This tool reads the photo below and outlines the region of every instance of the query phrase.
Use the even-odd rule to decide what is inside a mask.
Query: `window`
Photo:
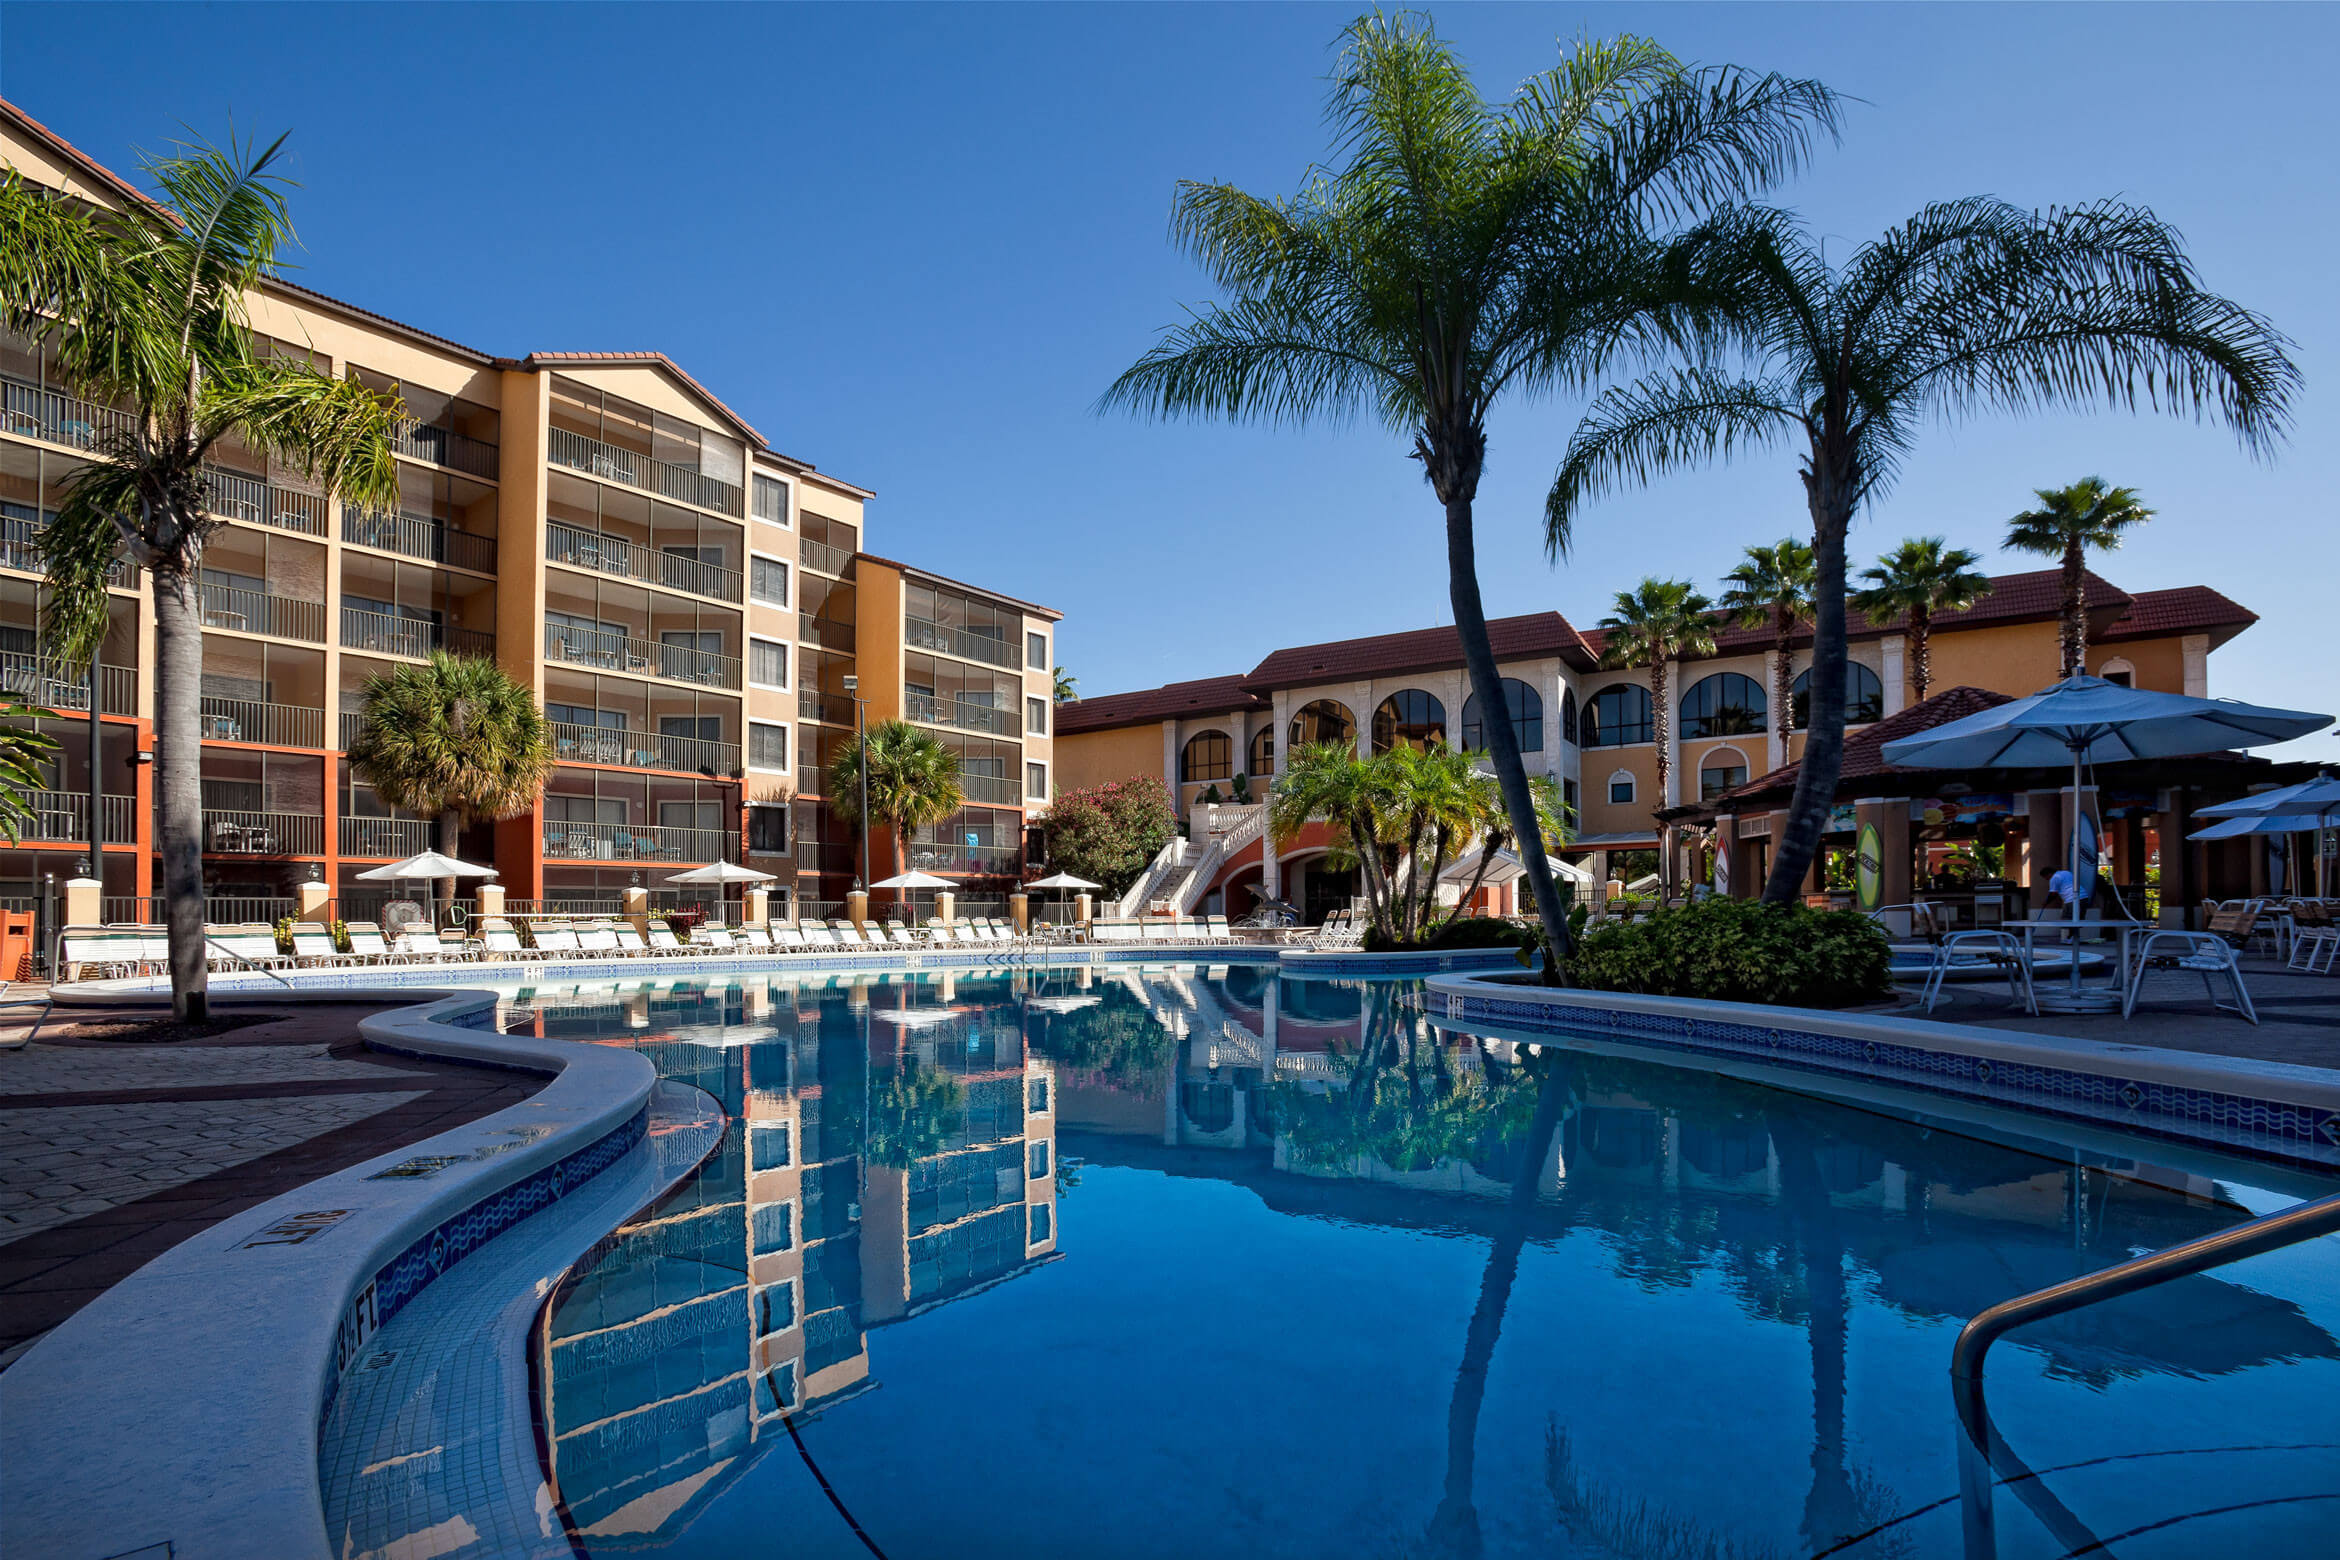
[[[1275,736],[1271,725],[1263,727],[1253,734],[1249,744],[1247,760],[1247,773],[1254,776],[1266,776],[1274,773]]]
[[[788,1166],[792,1163],[790,1125],[784,1122],[750,1122],[748,1132],[751,1170],[757,1171]]]
[[[789,522],[788,484],[759,473],[753,477],[753,513],[757,519],[786,526]]]
[[[1292,718],[1288,735],[1287,752],[1312,744],[1331,743],[1354,748],[1356,733],[1355,718],[1339,701],[1324,699],[1311,702]]]
[[[1584,707],[1581,720],[1582,745],[1588,748],[1643,743],[1653,741],[1652,703],[1647,688],[1639,684],[1619,683],[1600,689]]]
[[[1848,725],[1868,724],[1881,719],[1883,715],[1883,689],[1881,680],[1874,671],[1857,661],[1847,661],[1846,721]],[[1809,668],[1796,676],[1791,685],[1791,717],[1795,730],[1808,729]]]
[[[748,806],[748,849],[752,852],[766,854],[784,854],[788,851],[787,810],[784,806],[756,804]],[[781,751],[785,754],[785,737]]]
[[[1612,776],[1608,784],[1608,799],[1611,804],[1630,804],[1635,798],[1636,787],[1634,778],[1628,774],[1621,773]]]
[[[1048,702],[1042,698],[1026,697],[1026,729],[1028,735],[1046,736],[1048,732]]]
[[[755,1294],[755,1331],[759,1337],[783,1331],[794,1325],[796,1317],[794,1281],[784,1281],[758,1289]]]
[[[1563,808],[1567,821],[1573,829],[1580,817],[1580,790],[1579,781],[1563,779],[1561,783]]]
[[[1685,693],[1681,706],[1681,736],[1687,740],[1762,732],[1768,705],[1763,689],[1751,678],[1739,673],[1719,673],[1700,680]]]
[[[1543,706],[1540,696],[1532,686],[1516,679],[1504,678],[1501,682],[1508,718],[1521,754],[1541,753],[1543,749]],[[1462,748],[1466,751],[1487,751],[1476,693],[1466,697],[1462,725]]]
[[[1700,792],[1702,801],[1712,801],[1727,791],[1747,783],[1748,772],[1745,764],[1716,763],[1710,759],[1700,768]]]
[[[748,674],[750,683],[767,687],[784,688],[787,684],[788,653],[786,644],[759,638],[750,638]]]
[[[1028,1080],[1027,1097],[1027,1109],[1029,1114],[1046,1114],[1049,1109],[1049,1089],[1048,1080],[1044,1077],[1036,1077]]]
[[[751,721],[748,728],[749,736],[748,763],[753,767],[784,772],[788,769],[788,732],[785,726],[770,723]]]
[[[1027,668],[1045,671],[1049,669],[1048,642],[1045,634],[1035,632],[1027,634]]]
[[[1443,745],[1446,740],[1445,712],[1442,702],[1428,692],[1409,688],[1392,695],[1383,701],[1374,713],[1372,736],[1374,753],[1384,753],[1398,746],[1426,748],[1433,743]]]
[[[1036,1180],[1048,1175],[1050,1162],[1049,1145],[1045,1142],[1034,1142],[1029,1145],[1027,1167],[1028,1178]]]
[[[755,1395],[757,1418],[767,1418],[796,1407],[796,1361],[790,1360],[776,1365],[758,1375]]]
[[[2117,686],[2129,688],[2134,686],[2134,666],[2123,657],[2112,657],[2102,663],[2097,674],[2102,679]]]
[[[752,1212],[752,1249],[755,1255],[788,1250],[794,1246],[793,1205],[785,1202],[774,1202],[757,1206]]]
[[[1187,742],[1181,756],[1180,776],[1181,782],[1213,782],[1232,779],[1232,743],[1224,732],[1208,731],[1196,735]]]
[[[1029,1244],[1037,1245],[1048,1241],[1051,1237],[1051,1210],[1045,1205],[1033,1205],[1029,1211]]]
[[[787,565],[780,561],[759,556],[750,556],[749,594],[754,601],[785,607],[789,602]]]
[[[1025,790],[1028,797],[1045,798],[1047,794],[1046,764],[1030,762],[1025,765],[1026,777]]]
[[[1564,743],[1574,745],[1579,739],[1578,703],[1573,689],[1563,688],[1561,723],[1561,735]]]

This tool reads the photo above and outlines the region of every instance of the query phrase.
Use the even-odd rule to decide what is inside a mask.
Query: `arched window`
[[[2135,669],[2133,663],[2124,658],[2116,656],[2103,661],[2095,675],[2104,680],[2123,687],[2134,687]]]
[[[1768,703],[1762,687],[1751,678],[1739,673],[1722,673],[1706,677],[1693,685],[1683,697],[1681,707],[1681,736],[1686,740],[1762,732]]]
[[[1847,661],[1846,721],[1848,726],[1872,723],[1882,718],[1884,698],[1881,680],[1875,672],[1858,661]],[[1791,713],[1794,730],[1808,729],[1809,709],[1809,668],[1795,677],[1791,685]]]
[[[1323,743],[1336,743],[1354,747],[1356,732],[1355,719],[1347,708],[1336,700],[1322,699],[1310,702],[1291,720],[1286,751],[1293,752],[1304,746]]]
[[[1744,754],[1732,747],[1725,746],[1708,750],[1699,759],[1700,800],[1711,801],[1725,792],[1746,783],[1748,778],[1748,763]]]
[[[1378,754],[1397,746],[1425,748],[1434,742],[1444,744],[1446,740],[1445,712],[1442,702],[1428,692],[1417,689],[1406,689],[1387,697],[1375,711],[1372,731],[1373,751]]]
[[[1579,741],[1578,703],[1572,688],[1564,688],[1561,711],[1561,735],[1564,743],[1574,745]]]
[[[1509,719],[1518,747],[1523,754],[1541,753],[1543,747],[1543,708],[1540,696],[1532,686],[1520,680],[1503,678],[1501,684]],[[1479,712],[1479,702],[1475,693],[1466,697],[1462,719],[1461,746],[1464,751],[1485,751],[1487,746]]]
[[[1247,774],[1257,777],[1263,777],[1272,773],[1274,769],[1275,736],[1271,724],[1263,726],[1253,734],[1248,745],[1247,764]]]
[[[1646,687],[1635,683],[1616,683],[1599,690],[1583,708],[1581,726],[1582,746],[1592,748],[1649,742],[1653,740],[1653,715],[1651,698]]]
[[[1612,804],[1629,804],[1634,801],[1636,793],[1636,778],[1630,770],[1618,769],[1610,775],[1607,785],[1607,799]]]
[[[1232,776],[1232,743],[1226,733],[1214,730],[1201,733],[1188,740],[1181,754],[1180,777],[1182,782],[1228,781]]]

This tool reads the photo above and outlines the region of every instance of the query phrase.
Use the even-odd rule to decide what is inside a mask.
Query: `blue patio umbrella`
[[[2272,832],[2304,832],[2312,830],[2316,836],[2318,892],[2326,891],[2323,832],[2340,812],[2340,776],[2327,769],[2309,780],[2296,785],[2260,792],[2198,809],[2196,815],[2230,819],[2289,817],[2300,820],[2287,829],[2277,829]],[[2214,835],[2204,830],[2188,837],[2195,839],[2230,837],[2232,832]]]

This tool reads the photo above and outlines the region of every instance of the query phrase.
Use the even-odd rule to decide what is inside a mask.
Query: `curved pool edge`
[[[1924,1019],[1527,985],[1466,974],[1429,979],[1423,1009],[1436,1025],[1558,1035],[1590,1033],[1677,1053],[1757,1062],[1818,1080],[1870,1084],[2248,1155],[2329,1173],[2340,1172],[2340,1071],[2091,1039],[1979,1028]]]
[[[375,1329],[471,1250],[587,1183],[640,1144],[656,1070],[635,1051],[455,1026],[446,1021],[481,1006],[480,992],[435,993],[432,1001],[366,1017],[359,1025],[371,1048],[548,1075],[528,1101],[318,1179],[185,1240],[121,1281],[43,1338],[0,1376],[0,1553],[97,1560],[167,1543],[178,1557],[325,1555],[330,1552],[318,1486],[318,1432],[347,1368]]]

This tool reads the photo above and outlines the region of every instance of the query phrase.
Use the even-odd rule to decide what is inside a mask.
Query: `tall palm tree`
[[[1813,549],[1791,537],[1770,545],[1747,547],[1744,560],[1725,575],[1726,588],[1718,605],[1742,627],[1754,629],[1769,627],[1773,630],[1773,678],[1772,701],[1778,752],[1784,762],[1792,729],[1791,702],[1793,639],[1798,626],[1810,613],[1814,580]]]
[[[2060,679],[2081,675],[2086,669],[2086,611],[2083,597],[2086,551],[2118,549],[2128,528],[2149,521],[2154,514],[2131,488],[2109,486],[2093,475],[2059,490],[2034,490],[2042,507],[2013,516],[2003,546],[2060,561]]]
[[[1174,327],[1106,392],[1102,404],[1166,416],[1198,415],[1293,424],[1370,414],[1405,440],[1441,504],[1452,607],[1472,686],[1483,709],[1504,707],[1476,574],[1473,506],[1486,455],[1486,418],[1499,397],[1585,387],[1616,354],[1653,347],[1703,308],[1707,293],[1658,230],[1770,183],[1802,163],[1814,132],[1834,133],[1837,99],[1814,82],[1685,67],[1654,44],[1634,38],[1582,44],[1500,106],[1481,99],[1460,61],[1424,18],[1374,14],[1349,25],[1327,110],[1342,165],[1313,172],[1298,195],[1270,200],[1224,184],[1182,183],[1173,208],[1172,233],[1230,296]],[[1534,801],[1510,724],[1490,721],[1488,747],[1539,914],[1554,950],[1566,951],[1568,930],[1536,824]]]
[[[349,763],[385,803],[435,820],[435,849],[452,857],[466,822],[514,817],[534,806],[556,765],[557,751],[549,722],[529,687],[508,676],[493,660],[453,655],[441,649],[424,666],[402,666],[371,676],[361,691],[362,725],[348,748]],[[452,902],[456,880],[441,879],[438,894],[443,907]]]
[[[1993,581],[1978,570],[1979,556],[1968,548],[1948,548],[1943,537],[1908,538],[1859,576],[1870,583],[1852,595],[1850,604],[1880,626],[1906,614],[1912,684],[1918,703],[1927,699],[1931,685],[1930,634],[1934,613],[1969,609],[1990,593]]]
[[[1616,593],[1612,613],[1599,624],[1606,636],[1604,663],[1615,668],[1647,667],[1653,709],[1658,809],[1670,807],[1671,715],[1668,664],[1679,658],[1714,654],[1712,603],[1685,581],[1664,581],[1646,577],[1633,591]],[[1670,826],[1660,824],[1660,876],[1671,880]]]
[[[1052,703],[1072,702],[1077,698],[1077,677],[1061,666],[1052,668]]]
[[[1793,900],[1817,852],[1841,771],[1846,701],[1846,535],[1854,513],[1886,490],[1928,419],[2136,402],[2222,418],[2252,454],[2267,454],[2283,436],[2299,374],[2284,352],[2289,343],[2263,319],[2202,288],[2177,234],[2144,209],[2110,202],[2035,212],[1981,197],[1930,206],[1831,267],[1811,234],[1783,214],[1757,212],[1707,228],[1714,252],[1689,262],[1723,299],[1714,318],[1729,318],[1750,363],[1736,378],[1711,360],[1604,392],[1579,425],[1546,502],[1547,534],[1562,540],[1587,500],[1611,487],[1770,442],[1801,442],[1801,476],[1813,525],[1816,577],[1808,730],[1788,825],[1777,845],[1764,898]]]
[[[917,829],[944,821],[965,803],[958,758],[938,738],[903,720],[888,720],[869,727],[859,742],[840,748],[831,762],[826,780],[829,809],[850,827],[862,824],[862,801],[866,794],[869,827],[893,833],[904,867],[908,865],[911,839]]]
[[[106,571],[123,550],[152,577],[157,636],[155,717],[158,841],[175,1014],[190,1021],[207,1016],[199,765],[202,619],[198,580],[205,543],[217,523],[208,515],[206,461],[227,440],[300,470],[343,503],[388,508],[399,493],[390,439],[401,410],[396,400],[263,349],[246,326],[247,296],[276,272],[279,254],[294,241],[285,198],[291,183],[275,170],[283,139],[265,149],[195,143],[144,165],[161,198],[106,213],[12,175],[0,186],[0,325],[54,343],[60,373],[88,398],[125,414],[94,445],[39,540],[49,579],[45,631],[62,661],[93,662],[107,623]]]

